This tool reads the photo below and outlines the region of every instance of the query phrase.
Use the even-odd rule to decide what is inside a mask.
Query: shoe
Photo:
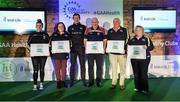
[[[115,89],[116,87],[116,85],[112,85],[110,89]]]
[[[139,92],[140,90],[136,88],[134,90],[135,92]]]
[[[149,92],[144,90],[140,91],[145,95],[149,95]]]
[[[67,86],[65,81],[61,81],[61,84],[63,88],[66,88]]]
[[[31,90],[36,91],[37,89],[37,85],[33,85],[33,89]]]
[[[74,83],[72,80],[70,83],[70,87],[71,87],[75,84]]]
[[[96,87],[101,87],[102,86],[100,82],[95,84],[98,86]]]
[[[44,89],[43,84],[44,83],[40,83],[39,90],[43,90]]]
[[[94,83],[89,83],[88,87],[90,87],[94,85]]]
[[[62,86],[61,85],[61,81],[57,81],[57,88],[61,88]]]
[[[85,83],[87,82],[83,82],[84,87],[85,87],[89,86]]]
[[[124,90],[125,89],[124,85],[121,85],[120,88],[120,90]]]

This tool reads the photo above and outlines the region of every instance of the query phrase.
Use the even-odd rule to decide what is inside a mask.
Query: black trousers
[[[150,61],[150,59],[143,60],[139,59],[131,59],[132,69],[133,67],[134,78],[135,88],[139,90],[149,91],[148,80],[148,68]]]
[[[81,72],[80,70],[81,74],[81,78],[85,83],[85,71],[86,73],[85,66],[85,49],[84,48],[80,48],[72,51],[71,52],[71,56],[70,61],[71,61],[70,76],[70,80],[73,81],[74,81],[75,77],[75,68],[77,59],[77,55],[79,57],[80,67]]]
[[[44,74],[45,76],[44,68],[46,63],[47,57],[44,56],[40,57],[42,56],[38,57],[31,57],[33,66],[33,80],[35,85],[37,85],[38,73],[40,69],[40,81],[43,82],[44,82]]]
[[[103,61],[103,54],[89,54],[87,55],[88,63],[88,69],[89,79],[89,83],[94,83],[94,60],[96,63],[96,68],[97,66],[96,75],[96,83],[100,83],[102,79],[102,75]]]

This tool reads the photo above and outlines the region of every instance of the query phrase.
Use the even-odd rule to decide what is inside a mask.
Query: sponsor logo
[[[143,42],[145,42],[145,39],[142,39]]]
[[[5,22],[21,22],[21,19],[17,18],[10,18],[4,17],[3,20]]]
[[[142,16],[140,17],[141,21],[155,21],[157,19],[154,17],[146,17]]]

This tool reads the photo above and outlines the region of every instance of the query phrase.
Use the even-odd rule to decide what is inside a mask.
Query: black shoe
[[[70,87],[71,87],[75,84],[74,83],[72,80],[70,83]]]
[[[102,86],[100,82],[96,83],[97,87],[101,87]]]
[[[149,92],[144,90],[142,90],[141,93],[143,93],[145,95],[149,95]]]
[[[110,89],[115,89],[116,87],[116,85],[112,85]]]
[[[61,81],[57,81],[57,88],[61,88],[62,86],[61,85]]]
[[[90,87],[94,85],[94,83],[89,83],[88,87]]]
[[[121,85],[120,88],[120,90],[124,90],[125,89],[124,85]]]
[[[67,86],[65,82],[66,81],[62,81],[62,87],[64,88],[68,87]]]
[[[88,86],[84,81],[83,83],[84,87],[87,87]]]

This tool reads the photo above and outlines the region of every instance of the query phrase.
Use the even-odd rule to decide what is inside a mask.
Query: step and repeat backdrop
[[[81,22],[88,27],[91,26],[91,18],[96,16],[99,20],[99,25],[104,27],[107,30],[112,27],[113,18],[118,17],[121,21],[121,26],[126,25],[126,22],[131,22],[135,23],[133,19],[139,19],[144,21],[149,20],[148,22],[153,22],[153,23],[157,20],[165,20],[167,24],[173,19],[178,19],[172,17],[176,16],[173,12],[168,13],[175,16],[164,16],[168,18],[161,18],[161,15],[157,16],[151,15],[149,19],[149,15],[136,15],[128,16],[124,15],[124,12],[134,13],[132,8],[131,11],[123,10],[125,0],[84,0],[60,0],[59,4],[57,4],[59,7],[59,21],[63,21],[67,27],[73,23],[72,18],[73,13],[80,13],[81,17]],[[0,81],[32,81],[33,68],[27,45],[28,34],[16,33],[18,34],[4,34],[0,36]],[[146,34],[151,38],[154,44],[155,48],[151,53],[152,55],[151,61],[149,67],[149,76],[157,78],[160,77],[179,77],[180,75],[180,35],[173,31],[175,25],[171,23],[170,24],[171,27],[167,28],[172,32],[155,33],[151,33],[148,29]],[[55,71],[53,65],[52,60],[49,56],[45,68],[45,80],[55,80]],[[108,54],[104,54],[103,79],[111,79],[111,68]],[[129,78],[133,78],[132,70],[129,58],[127,58],[126,77]],[[80,80],[80,67],[77,63],[76,70],[76,78]],[[67,79],[69,79],[70,62],[68,59],[67,68]],[[88,80],[88,73],[87,60],[86,63],[86,77]],[[128,28],[129,32],[131,36],[133,36],[132,29]],[[5,20],[4,16],[0,18],[1,21]],[[163,30],[166,30],[167,26],[164,26]],[[127,20],[127,18],[132,18],[131,20]],[[17,21],[21,22],[17,18],[16,22]],[[13,20],[10,17],[9,20]],[[148,28],[153,28],[152,26]],[[78,58],[77,61],[79,63]],[[8,18],[5,19],[8,20]],[[48,16],[50,15],[45,15]],[[95,68],[96,70],[96,65]]]

